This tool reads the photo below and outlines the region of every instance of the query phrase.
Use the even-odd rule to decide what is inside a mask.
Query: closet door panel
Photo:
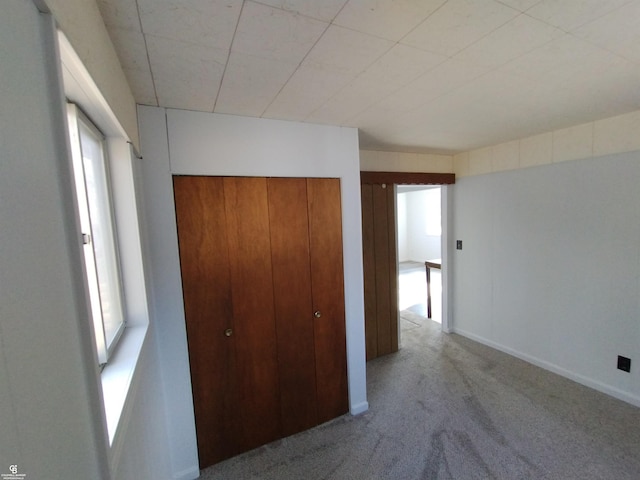
[[[238,443],[233,426],[233,412],[238,401],[236,396],[234,355],[228,338],[223,335],[224,330],[233,326],[223,184],[220,178],[192,177],[174,177],[174,188],[184,302],[195,415],[200,464],[204,466],[217,462],[238,452]]]
[[[362,219],[364,295],[365,321],[366,361],[376,358],[378,355],[378,340],[376,286],[376,266],[374,232],[373,191],[373,185],[369,184],[361,184],[361,191]]]
[[[389,261],[390,263],[389,251],[391,247],[389,244],[388,233],[390,226],[388,222],[388,206],[387,197],[388,189],[383,188],[379,185],[373,185],[374,239],[376,263],[375,268],[378,347],[378,356],[384,355],[392,352],[391,341],[391,308],[390,295],[398,293],[391,291]]]
[[[387,229],[389,290],[389,339],[390,349],[389,353],[397,352],[399,347],[399,328],[398,321],[399,311],[398,296],[399,292],[398,285],[398,266],[397,251],[396,228],[396,197],[394,185],[388,185],[386,189],[387,195],[387,210],[386,208],[388,231]]]
[[[314,320],[314,333],[316,360],[318,407],[318,419],[321,423],[347,412],[348,408],[347,374],[346,369],[346,342],[345,325],[341,206],[340,179],[307,179],[308,209],[309,217],[310,258],[312,277],[312,287],[313,309],[317,316]]]
[[[277,332],[282,432],[284,437],[317,425],[316,375],[315,370],[313,315],[311,295],[311,273],[309,263],[309,228],[307,214],[307,195],[305,179],[293,178],[272,178],[268,180],[269,190],[269,218],[271,230],[271,251]]]
[[[235,415],[240,424],[240,445],[242,450],[249,450],[280,437],[279,412],[278,367],[271,257],[267,189],[266,178],[227,178],[223,179],[224,185],[230,266],[230,279],[234,325],[230,339],[234,342],[236,355],[237,385],[239,400]]]

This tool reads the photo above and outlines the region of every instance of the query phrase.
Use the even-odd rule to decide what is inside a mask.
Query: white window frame
[[[78,105],[104,135],[108,166],[113,180],[111,191],[119,251],[122,286],[124,293],[124,315],[125,323],[117,348],[113,349],[104,368],[96,370],[102,392],[103,422],[110,447],[110,461],[113,466],[118,464],[120,454],[124,447],[119,431],[129,422],[132,409],[127,407],[135,396],[138,383],[137,367],[141,358],[149,329],[149,305],[146,288],[136,184],[141,168],[138,157],[127,134],[65,35],[59,30],[57,35],[61,73],[66,100]],[[89,294],[87,288],[87,301],[89,305]],[[79,252],[81,262],[83,253]]]
[[[119,251],[112,196],[112,187],[105,136],[75,104],[67,103],[67,115],[77,198],[82,232],[86,279],[90,298],[93,328],[99,365],[104,368],[115,349],[125,328],[124,294]],[[97,188],[90,187],[91,175],[98,184]],[[100,205],[95,205],[97,195]]]

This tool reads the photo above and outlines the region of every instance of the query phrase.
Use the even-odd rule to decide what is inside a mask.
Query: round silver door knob
[[[315,313],[314,311],[314,317],[316,318],[320,318],[322,315],[320,311],[316,311]]]
[[[232,336],[233,332],[233,330],[229,328],[224,331],[224,335],[227,337],[228,337]]]

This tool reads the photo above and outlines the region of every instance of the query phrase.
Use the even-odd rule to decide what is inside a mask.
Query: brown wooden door
[[[278,359],[269,233],[269,225],[266,178],[224,178],[225,212],[228,234],[229,267],[232,303],[232,334],[227,338],[235,352],[235,385],[239,401],[231,413],[239,424],[231,438],[237,438],[239,451],[245,451],[279,438],[279,424]]]
[[[307,191],[305,179],[271,178],[269,182],[269,196],[271,231],[271,252],[274,268],[273,278],[278,336],[279,367],[281,396],[280,405],[283,435],[288,435],[310,428],[318,424],[318,405],[316,391],[316,369],[311,279],[309,235],[309,225],[307,211]]]
[[[395,230],[395,195],[393,185],[367,184],[362,183],[361,188],[363,240],[363,254],[365,321],[366,355],[367,360],[398,351],[398,305],[397,260]]]
[[[194,399],[200,460],[202,465],[207,465],[278,438],[280,430],[279,415],[277,350],[268,215],[265,179],[243,179],[204,177],[174,177],[175,198],[185,307]]]
[[[308,194],[309,232],[311,251],[310,263],[312,275],[313,309],[315,318],[314,329],[318,402],[318,418],[319,424],[348,411],[348,389],[347,385],[344,294],[340,182],[338,179],[307,179]]]
[[[339,179],[228,178],[210,177],[174,177],[176,210],[200,465],[203,467],[273,440],[308,428],[347,411],[346,360]]]
[[[222,178],[184,177],[174,177],[174,188],[184,302],[190,361],[193,394],[195,415],[197,419],[197,437],[201,465],[207,465],[238,452],[238,441],[233,434],[237,419],[232,413],[240,400],[234,383],[236,378],[235,352],[229,338],[224,335],[224,330],[234,327],[229,262],[228,244],[223,182]]]

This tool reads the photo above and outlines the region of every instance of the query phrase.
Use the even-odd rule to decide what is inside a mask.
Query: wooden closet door
[[[234,327],[233,318],[227,231],[223,182],[221,178],[192,177],[173,177],[184,303],[195,416],[197,421],[196,428],[200,465],[206,466],[233,455],[239,450],[235,426],[236,418],[233,413],[239,400],[235,383],[235,353],[230,339],[224,335],[225,330]]]
[[[267,188],[266,178],[236,178],[228,177],[223,179],[225,194],[225,210],[227,223],[234,327],[231,339],[235,345],[237,385],[240,401],[234,413],[240,426],[239,445],[240,451],[248,450],[280,438],[279,411],[278,364],[272,271]]]
[[[236,454],[321,423],[348,411],[340,188],[338,179],[309,179],[206,177],[174,177],[176,212],[200,464],[202,468]]]
[[[269,215],[271,234],[271,250],[277,331],[282,433],[287,436],[310,428],[318,424],[316,386],[316,372],[313,312],[311,293],[311,278],[309,242],[309,225],[307,211],[307,188],[305,178],[270,178],[268,182],[269,188]]]
[[[186,318],[200,463],[203,467],[271,441],[280,437],[277,353],[266,179],[250,178],[174,177],[175,198]]]
[[[344,290],[340,179],[307,179],[310,250],[313,308],[315,316],[314,327],[318,405],[318,421],[321,423],[348,412],[348,393],[346,359],[346,339]]]

